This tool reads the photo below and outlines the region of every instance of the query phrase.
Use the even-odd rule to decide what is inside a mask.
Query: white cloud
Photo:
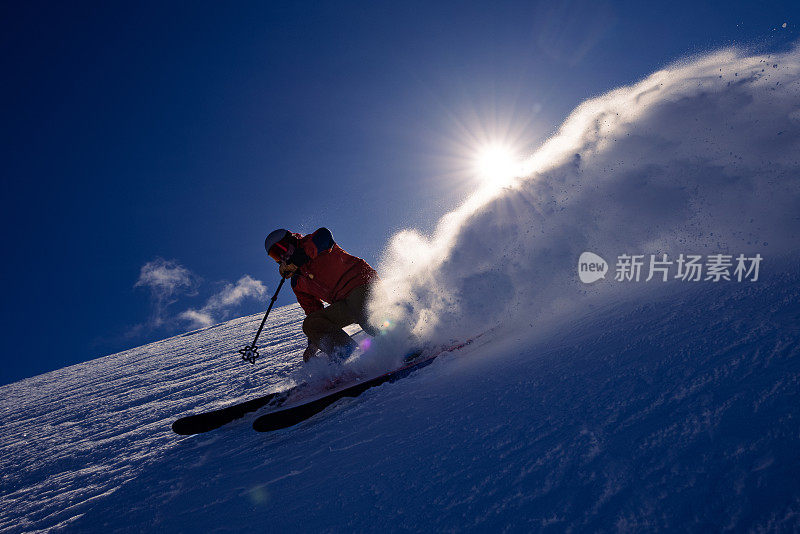
[[[235,285],[229,283],[218,293],[210,298],[206,306],[207,308],[219,310],[238,305],[244,300],[248,298],[264,297],[266,293],[266,289],[262,282],[254,279],[248,275],[245,275],[239,279]]]
[[[187,322],[195,329],[208,327],[214,324],[214,319],[210,314],[200,311],[192,309],[188,309],[181,313],[177,316],[182,320]]]
[[[164,324],[166,320],[166,310],[169,305],[175,302],[175,296],[181,293],[193,294],[197,283],[197,278],[187,269],[174,260],[166,260],[162,258],[157,258],[141,266],[140,275],[134,287],[143,287],[149,290],[152,302],[152,311],[147,327],[158,327]]]
[[[174,293],[177,289],[184,287],[191,287],[192,283],[192,276],[190,271],[180,265],[174,260],[165,260],[161,258],[157,258],[141,267],[139,278],[134,287],[148,287],[161,294],[170,295]]]
[[[243,275],[235,284],[226,283],[221,291],[211,296],[203,307],[199,309],[188,309],[180,314],[179,318],[189,323],[192,328],[203,328],[225,319],[232,310],[248,298],[264,298],[266,294],[266,288],[262,282],[247,275]]]

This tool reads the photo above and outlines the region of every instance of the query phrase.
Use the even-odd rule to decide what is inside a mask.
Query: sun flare
[[[502,186],[506,184],[519,174],[519,163],[511,149],[501,145],[490,145],[480,150],[475,159],[475,165],[477,173],[480,179],[487,184],[498,185]]]

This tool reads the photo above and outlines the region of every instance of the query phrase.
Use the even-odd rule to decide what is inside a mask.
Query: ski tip
[[[187,431],[189,430],[185,428],[184,427],[184,426],[180,424],[181,422],[179,419],[178,421],[174,421],[171,426],[172,431],[176,434],[181,435],[191,435],[192,433]]]
[[[177,420],[172,423],[171,428],[175,434],[185,436],[194,435],[208,431],[218,427],[219,425],[199,424],[194,415],[189,417],[183,418]]]

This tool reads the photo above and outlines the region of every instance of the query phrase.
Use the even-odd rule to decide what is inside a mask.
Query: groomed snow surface
[[[577,531],[726,530],[796,531],[800,526],[800,418],[799,276],[771,275],[755,283],[704,284],[676,292],[676,283],[632,301],[593,307],[554,328],[501,334],[446,356],[411,377],[340,402],[301,425],[266,435],[251,430],[252,416],[202,436],[173,436],[169,426],[176,417],[279,388],[301,364],[300,310],[294,305],[276,310],[265,341],[267,360],[254,367],[236,360],[235,350],[252,335],[260,317],[254,315],[1,387],[0,391],[2,494],[0,529],[10,532],[62,529],[75,532],[342,531],[410,530]]]

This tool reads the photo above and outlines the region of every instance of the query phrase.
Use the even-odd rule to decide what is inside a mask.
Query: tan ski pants
[[[356,348],[357,344],[342,328],[352,324],[358,324],[367,334],[374,336],[378,334],[378,330],[368,322],[366,306],[369,294],[369,284],[365,284],[354,289],[342,300],[333,303],[323,309],[308,314],[303,323],[302,327],[309,340],[309,346],[318,348],[332,357],[345,358]]]

